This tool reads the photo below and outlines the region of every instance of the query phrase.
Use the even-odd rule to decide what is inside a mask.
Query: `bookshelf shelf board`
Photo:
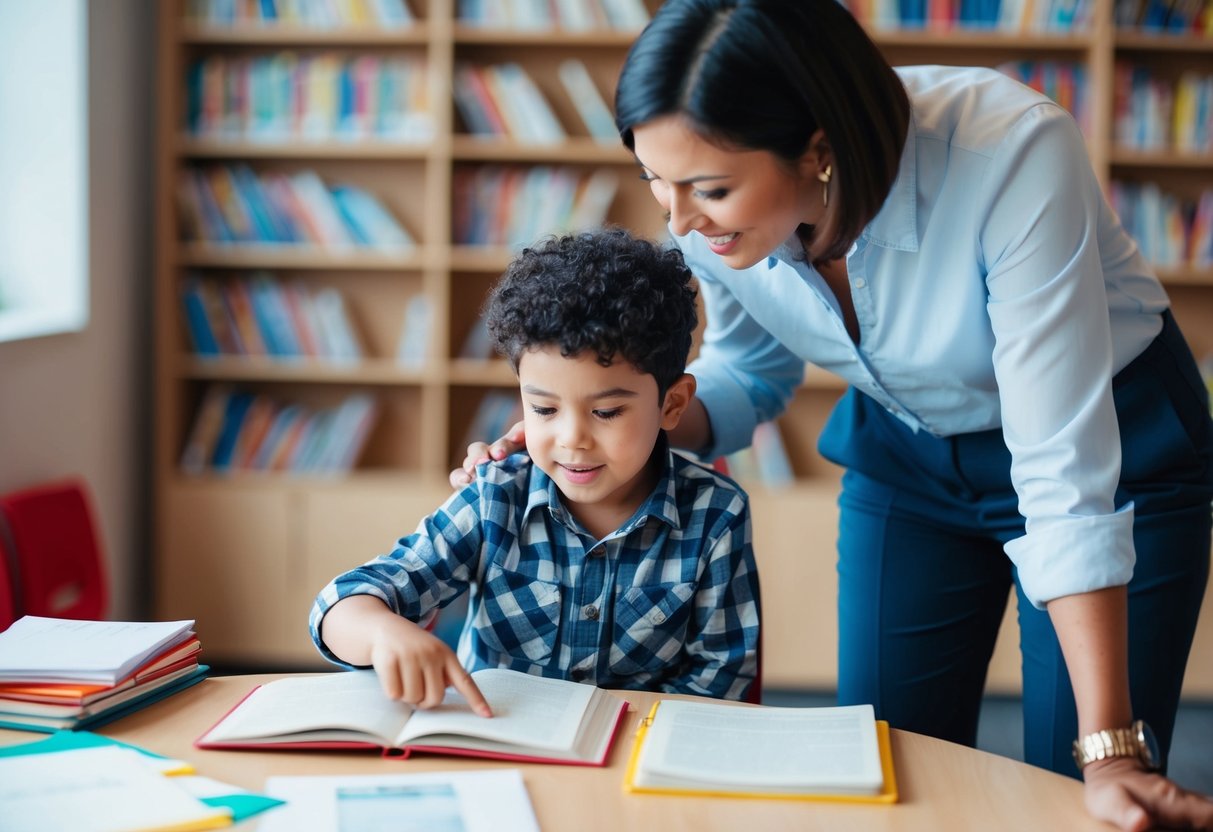
[[[347,270],[417,270],[427,266],[432,257],[423,247],[411,252],[394,253],[354,250],[343,251],[306,246],[272,245],[217,245],[200,243],[183,245],[179,259],[180,265],[191,267],[240,268],[342,269]]]
[[[455,136],[452,142],[452,155],[456,161],[537,162],[546,164],[567,163],[610,164],[634,164],[634,159],[620,143],[604,144],[588,138],[572,138],[555,144],[529,145],[503,139],[474,137],[469,135]]]
[[[1157,275],[1165,285],[1176,286],[1198,286],[1213,287],[1213,267],[1202,268],[1193,266],[1156,266],[1155,270]]]
[[[241,139],[202,139],[185,136],[179,139],[178,155],[184,158],[255,158],[369,160],[377,161],[406,160],[424,160],[430,151],[430,142],[394,142],[378,140],[319,141],[312,142],[303,140],[281,142],[266,142]]]
[[[494,387],[513,386],[517,384],[517,379],[507,362],[503,360],[461,359],[452,359],[449,363],[448,380],[453,384]]]
[[[935,30],[928,28],[921,30],[869,30],[873,39],[882,47],[916,47],[936,49],[985,48],[1007,49],[1027,53],[1039,50],[1083,52],[1091,47],[1092,39],[1089,34],[1081,33],[1024,33],[1013,31],[989,30],[971,30],[956,28]]]
[[[377,26],[328,28],[324,29],[281,25],[221,27],[184,24],[180,31],[180,39],[184,44],[257,46],[300,45],[335,46],[339,45],[362,46],[423,46],[429,42],[429,29],[423,22],[407,27],[385,29]]]
[[[1213,153],[1207,152],[1200,153],[1169,150],[1140,150],[1116,146],[1111,152],[1110,161],[1112,165],[1157,168],[1187,168],[1213,171]]]
[[[501,247],[473,246],[457,246],[452,248],[450,258],[450,266],[453,271],[502,273],[507,267],[515,253],[512,249]]]
[[[263,489],[267,494],[278,495],[284,492],[314,493],[324,491],[344,492],[353,488],[363,491],[380,491],[390,494],[419,487],[432,489],[439,495],[450,494],[451,487],[446,480],[423,472],[398,468],[359,468],[345,474],[313,474],[270,471],[245,470],[188,474],[176,470],[173,477],[174,487],[224,494],[228,493],[234,484],[243,489]]]
[[[1154,33],[1141,31],[1118,31],[1115,36],[1115,45],[1118,50],[1156,52],[1186,52],[1202,54],[1207,57],[1213,57],[1213,36],[1205,37],[1189,34],[1170,34],[1163,32]]]
[[[557,29],[539,30],[526,30],[480,27],[457,23],[454,28],[454,42],[458,45],[525,46],[548,47],[585,47],[628,48],[639,32],[629,31],[609,30],[582,32],[570,32]]]
[[[370,385],[419,385],[432,380],[433,374],[424,370],[404,367],[388,359],[364,359],[357,362],[343,363],[304,358],[272,358],[256,356],[239,356],[205,357],[185,354],[179,362],[180,373],[184,378],[232,381],[327,383]]]

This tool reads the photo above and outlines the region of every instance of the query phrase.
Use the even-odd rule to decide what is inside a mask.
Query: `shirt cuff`
[[[693,365],[687,370],[696,377],[697,386],[696,395],[703,403],[707,411],[712,431],[712,443],[703,449],[696,449],[696,453],[705,460],[712,460],[750,445],[757,422],[754,406],[749,392],[737,381],[723,374],[698,376]]]
[[[1125,585],[1132,577],[1135,559],[1132,529],[1134,520],[1133,502],[1110,515],[1074,516],[1045,523],[1029,524],[1029,534],[1006,543],[1005,550],[1017,569],[1019,581],[1025,595],[1037,609],[1044,609],[1047,602],[1059,597]]]

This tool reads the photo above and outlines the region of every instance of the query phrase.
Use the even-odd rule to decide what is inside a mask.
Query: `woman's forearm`
[[[1075,697],[1080,735],[1108,728],[1129,726],[1133,716],[1129,693],[1127,645],[1127,589],[1122,586],[1057,598],[1048,603],[1047,608],[1062,649]]]

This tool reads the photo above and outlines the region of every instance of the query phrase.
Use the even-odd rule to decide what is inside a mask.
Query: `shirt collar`
[[[917,168],[916,139],[917,133],[913,111],[911,111],[897,177],[889,194],[877,215],[860,235],[874,244],[887,248],[906,251],[917,251],[919,247],[916,219]]]
[[[620,527],[619,532],[626,534],[638,527],[645,518],[650,517],[667,523],[674,529],[682,528],[678,510],[675,471],[675,457],[663,430],[652,453],[660,462],[660,474],[652,492],[628,520]],[[547,508],[555,519],[570,527],[574,526],[575,522],[561,501],[560,493],[553,480],[537,466],[532,464],[530,474],[528,500],[522,516],[525,523],[534,509]]]

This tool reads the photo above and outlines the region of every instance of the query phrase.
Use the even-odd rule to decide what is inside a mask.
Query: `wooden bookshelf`
[[[197,619],[211,662],[274,668],[322,666],[307,637],[306,618],[314,594],[332,575],[387,549],[448,495],[447,473],[463,456],[459,446],[483,397],[514,385],[505,362],[460,357],[460,346],[475,324],[486,293],[510,259],[510,250],[453,243],[454,182],[460,170],[482,166],[565,166],[585,173],[603,167],[619,172],[619,189],[607,219],[655,237],[665,231],[661,215],[624,149],[592,140],[555,76],[554,67],[569,56],[583,60],[601,90],[609,90],[633,36],[626,32],[524,32],[480,28],[455,21],[455,0],[408,0],[417,22],[406,29],[198,26],[184,22],[185,0],[173,0],[159,20],[155,290],[154,586],[157,617]],[[263,55],[280,51],[411,56],[422,59],[428,76],[434,138],[417,144],[380,140],[222,140],[188,137],[184,130],[185,68],[205,54]],[[836,499],[840,472],[815,453],[816,436],[843,387],[839,381],[811,368],[779,425],[797,477],[794,487],[775,490],[753,482],[755,541],[763,577],[765,617],[764,677],[768,685],[830,688],[834,684]],[[175,200],[177,173],[187,167],[242,163],[258,171],[316,170],[323,178],[361,184],[382,200],[418,240],[415,250],[395,252],[182,242]],[[1086,68],[1093,118],[1088,138],[1096,171],[1104,182],[1123,175],[1175,184],[1185,194],[1213,186],[1213,157],[1116,149],[1110,141],[1115,61],[1120,57],[1210,67],[1209,42],[1113,32],[1110,0],[1096,0],[1096,24],[1087,32],[1057,35],[961,31],[876,32],[875,37],[894,63],[996,64],[1013,60],[1042,59],[1077,62]],[[201,397],[212,384],[227,384],[303,402],[327,403],[350,391],[370,391],[380,400],[381,414],[356,469],[340,478],[256,472],[186,476],[177,465]],[[178,294],[187,271],[232,277],[258,270],[342,291],[369,357],[353,365],[234,356],[203,358],[190,354]],[[452,78],[457,62],[487,63],[520,62],[540,88],[571,137],[556,146],[468,136],[452,102]],[[1213,273],[1180,267],[1163,273],[1177,297],[1177,313],[1188,330],[1213,320]],[[428,354],[422,367],[402,367],[394,358],[407,303],[417,295],[429,300]],[[1002,639],[989,685],[1002,691],[1017,688],[1018,662],[1013,639]],[[1213,696],[1213,668],[1191,663],[1187,690]],[[1213,651],[1213,614],[1207,614],[1195,651]]]

